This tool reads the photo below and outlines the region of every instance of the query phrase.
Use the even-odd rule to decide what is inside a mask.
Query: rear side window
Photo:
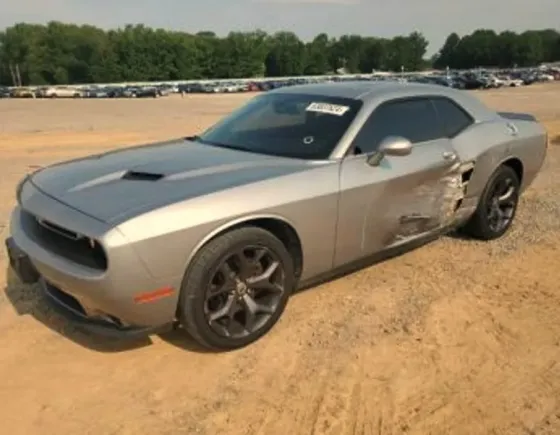
[[[381,141],[389,136],[400,136],[410,140],[413,144],[445,137],[445,133],[430,98],[414,98],[416,99],[397,100],[382,104],[375,109],[358,134],[354,142],[355,152],[368,153],[377,150]]]
[[[435,98],[432,100],[439,117],[444,126],[447,137],[453,138],[468,127],[474,122],[471,116],[454,102],[446,98]]]

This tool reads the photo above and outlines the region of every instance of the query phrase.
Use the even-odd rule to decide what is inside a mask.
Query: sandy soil
[[[4,434],[289,434],[508,434],[560,434],[560,294],[557,282],[560,259],[560,146],[552,145],[543,172],[522,200],[514,229],[502,240],[484,243],[447,237],[415,251],[293,296],[280,323],[266,337],[246,349],[226,354],[201,353],[190,341],[176,333],[137,343],[106,342],[80,334],[44,307],[36,288],[19,285],[7,268],[4,251],[0,253],[0,285],[6,290],[0,293],[0,419]],[[159,100],[87,101],[0,100],[0,228],[5,238],[17,180],[35,166],[118,146],[194,133],[242,102],[247,95],[173,97]],[[536,85],[525,88],[482,92],[478,95],[498,109],[533,112],[545,123],[552,137],[560,136],[560,85]]]

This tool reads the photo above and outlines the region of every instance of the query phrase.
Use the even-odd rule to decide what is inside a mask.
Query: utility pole
[[[18,86],[21,87],[22,87],[22,82],[20,73],[19,64],[20,63],[16,64],[16,71],[18,82]]]
[[[12,64],[10,62],[9,66],[10,74],[11,74],[12,82],[13,86],[18,86],[16,82],[15,73],[14,69]]]

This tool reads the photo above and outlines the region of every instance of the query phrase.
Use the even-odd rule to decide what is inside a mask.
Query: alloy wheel
[[[242,338],[252,334],[264,327],[280,305],[281,299],[285,291],[285,274],[283,265],[279,257],[270,249],[264,246],[247,246],[225,255],[212,272],[205,293],[204,311],[206,320],[213,331],[222,337],[233,338]]]
[[[517,202],[517,189],[514,180],[510,177],[504,177],[506,178],[496,180],[496,182],[489,197],[487,211],[488,227],[495,233],[499,233],[509,226],[514,216]]]

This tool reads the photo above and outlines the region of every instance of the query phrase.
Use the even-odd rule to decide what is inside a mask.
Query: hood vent
[[[138,181],[156,181],[164,177],[164,175],[163,174],[143,172],[133,171],[129,171],[123,175],[122,179]]]

